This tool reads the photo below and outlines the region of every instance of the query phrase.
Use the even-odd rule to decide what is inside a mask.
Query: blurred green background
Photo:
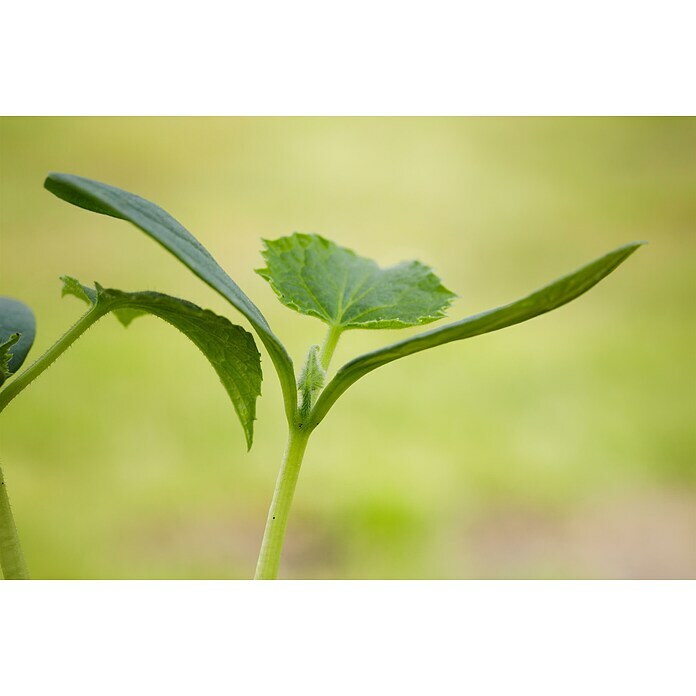
[[[73,298],[60,299],[60,274],[127,290],[153,289],[189,299],[247,325],[235,310],[135,227],[68,206],[41,188],[48,171],[76,173],[134,191],[166,208],[201,240],[264,313],[297,362],[323,335],[323,324],[285,309],[253,269],[261,265],[260,240],[299,231],[318,232],[385,265],[415,257],[435,267],[445,284],[460,295],[449,313],[454,320],[517,298],[623,243],[640,238],[651,242],[609,278],[573,304],[521,326],[429,351],[380,369],[349,389],[310,441],[290,520],[281,574],[293,578],[696,578],[696,429],[694,425],[694,333],[696,193],[696,119],[454,118],[3,118],[0,122],[0,293],[26,301],[37,314],[38,336],[30,361],[51,344],[85,309]],[[154,317],[139,319],[127,330],[107,316],[7,409],[0,420],[0,456],[30,570],[35,578],[249,578],[252,574],[285,438],[279,386],[266,353],[255,445],[247,455],[241,428],[210,365],[180,333]],[[342,340],[333,365],[415,331],[349,331]]]

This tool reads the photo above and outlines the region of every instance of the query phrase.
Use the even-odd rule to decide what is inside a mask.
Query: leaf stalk
[[[320,358],[323,368],[328,371],[328,368],[343,330],[341,326],[330,325],[328,330],[321,350],[321,354]]]
[[[74,325],[39,358],[28,368],[12,379],[12,381],[0,391],[0,412],[20,393],[40,375],[89,328],[108,311],[95,306],[78,320]]]

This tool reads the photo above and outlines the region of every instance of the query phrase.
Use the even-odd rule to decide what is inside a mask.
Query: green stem
[[[91,326],[107,312],[95,307],[84,315],[50,348],[28,368],[12,380],[0,393],[0,412],[22,391],[42,373],[78,338]]]
[[[0,393],[0,412],[19,394],[23,391],[83,334],[91,326],[105,314],[104,310],[94,307],[82,317],[64,334],[31,366],[15,377]],[[6,580],[25,580],[29,578],[12,511],[1,469],[0,470],[0,564]]]
[[[301,410],[296,416],[295,421],[289,424],[288,441],[268,515],[256,568],[255,579],[273,579],[277,577],[288,518],[303,458],[311,428],[299,421],[309,415]],[[330,326],[320,353],[320,360],[324,370],[328,370],[329,365],[341,335],[343,328],[338,326]],[[310,395],[308,391],[303,397],[303,405]]]
[[[29,579],[29,576],[10,505],[2,470],[0,467],[0,563],[5,579],[14,580]]]
[[[0,393],[0,412],[20,393],[51,365],[65,350],[91,326],[104,315],[105,311],[95,307],[80,318],[61,338],[27,369],[13,379]],[[0,562],[5,579],[28,579],[28,573],[11,509],[2,473],[0,469]]]
[[[256,569],[255,579],[273,579],[277,577],[286,527],[294,493],[309,435],[309,432],[304,432],[297,427],[291,426],[285,453],[276,484],[275,490],[269,511]]]
[[[321,350],[320,360],[324,369],[328,370],[329,365],[339,339],[343,330],[342,327],[330,326],[326,335],[324,343]]]

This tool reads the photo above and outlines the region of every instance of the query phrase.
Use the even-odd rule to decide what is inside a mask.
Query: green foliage
[[[333,403],[356,381],[376,368],[403,357],[450,342],[469,338],[494,331],[523,322],[553,310],[575,299],[584,293],[613,271],[645,242],[635,242],[624,245],[533,293],[521,299],[511,303],[415,336],[356,358],[341,368],[322,393],[312,416],[312,427],[316,426],[324,417]]]
[[[324,385],[326,377],[326,372],[321,363],[320,356],[320,347],[317,345],[312,345],[309,350],[301,372],[297,382],[297,388],[301,395],[300,411],[304,419],[308,416],[314,401],[316,395],[320,392]]]
[[[261,312],[219,265],[212,256],[195,237],[168,213],[156,205],[140,197],[112,186],[74,175],[53,173],[47,177],[44,186],[60,198],[74,205],[94,212],[129,221],[162,245],[200,278],[224,297],[247,318],[266,347],[278,373],[285,400],[286,410],[289,420],[293,417],[296,401],[296,394],[293,364],[284,346],[273,333]]]
[[[6,297],[0,297],[0,385],[21,367],[34,342],[35,334],[35,319],[31,309],[19,301]]]
[[[264,240],[265,248],[262,253],[268,267],[256,270],[271,286],[283,304],[301,313],[318,318],[331,326],[343,329],[393,329],[426,324],[442,318],[455,295],[444,287],[432,270],[418,261],[403,262],[391,268],[381,269],[374,261],[365,258],[318,235],[296,233],[273,241]]]
[[[624,245],[528,296],[504,306],[417,335],[359,357],[344,365],[326,386],[326,370],[342,331],[355,328],[384,329],[423,325],[441,319],[456,295],[443,286],[431,269],[415,260],[386,269],[317,235],[295,234],[265,243],[263,254],[267,266],[257,272],[269,282],[282,304],[330,325],[323,349],[312,345],[297,381],[287,350],[271,330],[262,314],[206,250],[182,225],[159,207],[135,195],[102,183],[67,174],[50,174],[44,186],[59,197],[81,208],[129,221],[164,246],[198,276],[230,301],[250,322],[270,354],[282,386],[288,425],[288,445],[269,513],[255,577],[275,578],[290,507],[308,437],[340,396],[361,377],[383,365],[416,352],[511,326],[555,309],[582,295],[624,262],[642,243]],[[152,313],[177,327],[201,349],[216,370],[233,403],[251,446],[256,403],[261,383],[260,357],[250,334],[221,317],[185,301],[152,292],[129,293],[83,286],[71,278],[65,278],[63,294],[72,294],[92,304],[87,317],[113,311],[125,326],[142,313]]]
[[[97,303],[98,295],[97,291],[81,284],[77,279],[69,276],[61,276],[61,280],[63,283],[61,294],[64,297],[71,295],[86,302],[89,305],[94,305]]]
[[[10,335],[7,340],[0,344],[0,386],[12,375],[9,364],[13,357],[11,348],[16,345],[20,339],[20,333],[15,333]]]
[[[154,292],[124,292],[112,289],[105,289],[97,284],[96,290],[82,285],[74,278],[63,276],[63,295],[73,295],[87,302],[99,313],[113,312],[125,327],[136,317],[147,313],[157,316],[180,330],[201,350],[217,373],[235,408],[245,433],[247,444],[250,449],[253,439],[253,424],[256,412],[256,401],[261,391],[262,376],[259,353],[252,336],[241,327],[234,325],[227,319],[187,301]]]

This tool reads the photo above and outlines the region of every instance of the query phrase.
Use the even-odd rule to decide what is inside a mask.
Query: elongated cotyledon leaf
[[[580,296],[613,271],[645,242],[633,242],[618,248],[588,264],[576,271],[521,299],[501,307],[493,309],[418,335],[356,358],[339,369],[320,395],[311,416],[309,427],[315,427],[324,417],[335,401],[356,381],[373,370],[393,361],[436,346],[494,331],[523,322],[555,309]]]
[[[264,240],[265,248],[262,253],[268,267],[256,271],[268,281],[282,303],[298,312],[318,318],[333,327],[344,329],[393,329],[426,324],[441,319],[455,295],[444,287],[431,269],[418,261],[405,262],[383,270],[374,262],[315,234],[295,233],[272,241]]]
[[[76,279],[65,276],[63,280],[63,295],[72,294],[89,303],[99,313],[113,312],[126,327],[137,316],[148,313],[157,316],[180,330],[200,349],[215,370],[229,396],[241,422],[249,449],[253,440],[253,423],[255,419],[257,398],[260,394],[262,377],[260,357],[252,335],[241,327],[233,324],[227,319],[187,301],[156,292],[124,292],[112,289],[105,289],[98,285],[94,289],[81,285]]]
[[[32,310],[20,301],[7,297],[0,297],[0,386],[4,383],[6,379],[17,371],[23,363],[34,342],[36,329],[35,318]]]
[[[44,184],[46,188],[60,198],[81,208],[130,222],[161,244],[200,278],[223,296],[247,318],[266,347],[279,375],[288,417],[293,417],[296,405],[296,387],[292,361],[283,345],[271,330],[266,320],[256,306],[226,273],[197,239],[168,213],[156,205],[136,195],[112,186],[75,175],[59,173],[50,173]]]

